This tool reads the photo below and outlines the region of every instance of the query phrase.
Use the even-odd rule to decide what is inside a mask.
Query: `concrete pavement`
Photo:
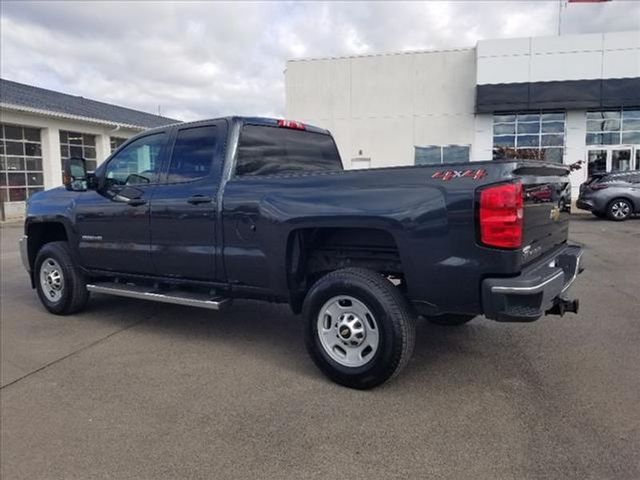
[[[303,349],[301,322],[286,307],[247,301],[236,302],[231,309],[221,313],[94,294],[88,310],[73,317],[54,317],[43,310],[21,267],[16,244],[21,226],[2,225],[1,400],[1,471],[3,479],[76,479],[275,478],[279,479],[510,478],[640,479],[640,219],[618,224],[584,216],[573,221],[571,239],[585,243],[587,269],[573,289],[581,301],[581,314],[545,318],[532,324],[500,324],[479,318],[458,329],[419,323],[415,356],[398,379],[370,392],[353,391],[330,383],[317,371]]]

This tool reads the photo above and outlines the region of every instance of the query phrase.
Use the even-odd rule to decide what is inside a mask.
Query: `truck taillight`
[[[302,130],[306,130],[305,125],[301,122],[289,120],[281,119],[277,120],[277,125],[280,127],[293,129]]]
[[[486,246],[509,249],[516,249],[521,247],[522,241],[523,219],[523,192],[521,182],[491,186],[480,190],[479,215],[480,242]]]

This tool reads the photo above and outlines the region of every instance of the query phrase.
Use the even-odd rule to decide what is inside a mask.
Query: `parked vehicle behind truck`
[[[420,314],[439,324],[460,325],[480,314],[497,321],[533,321],[544,315],[578,311],[578,302],[568,298],[568,289],[580,271],[581,248],[568,243],[568,213],[563,205],[569,171],[563,166],[511,160],[445,165],[344,171],[336,145],[328,131],[287,120],[233,117],[175,125],[147,131],[127,141],[92,173],[86,173],[83,159],[69,159],[65,171],[65,186],[35,195],[29,201],[21,249],[24,263],[42,303],[51,313],[64,315],[80,312],[94,292],[214,309],[227,307],[234,298],[250,298],[287,303],[304,317],[307,349],[317,366],[334,381],[355,388],[371,388],[396,375],[409,360],[415,340],[415,317]]]
[[[580,209],[586,210],[600,218],[607,218],[614,221],[624,221],[630,218],[635,214],[640,214],[640,171],[623,171],[599,174],[591,176],[587,181],[580,186],[580,193],[575,205]]]

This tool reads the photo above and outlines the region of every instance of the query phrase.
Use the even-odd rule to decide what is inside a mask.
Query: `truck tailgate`
[[[569,171],[566,167],[541,164],[524,163],[517,166],[513,173],[522,180],[524,202],[523,215],[523,235],[522,244],[523,264],[527,264],[567,241],[571,202],[570,191]]]

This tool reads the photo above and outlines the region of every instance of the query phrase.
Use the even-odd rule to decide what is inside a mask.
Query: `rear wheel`
[[[379,385],[398,374],[407,363],[412,353],[415,339],[415,322],[409,306],[397,287],[376,272],[358,268],[348,268],[330,273],[318,280],[309,292],[302,307],[306,323],[306,346],[314,362],[322,372],[335,382],[352,388],[367,389]]]
[[[623,221],[629,218],[633,211],[633,206],[628,200],[624,199],[615,199],[609,203],[607,210],[607,215],[609,219],[616,221]]]
[[[472,315],[450,314],[444,314],[446,315],[434,316],[426,317],[429,322],[439,325],[448,326],[459,326],[465,324],[469,322],[476,317]]]
[[[79,311],[85,306],[89,298],[89,293],[86,288],[86,282],[83,276],[73,262],[67,242],[52,242],[44,245],[37,254],[34,267],[35,282],[38,295],[45,308],[52,313],[60,315],[68,315]]]

